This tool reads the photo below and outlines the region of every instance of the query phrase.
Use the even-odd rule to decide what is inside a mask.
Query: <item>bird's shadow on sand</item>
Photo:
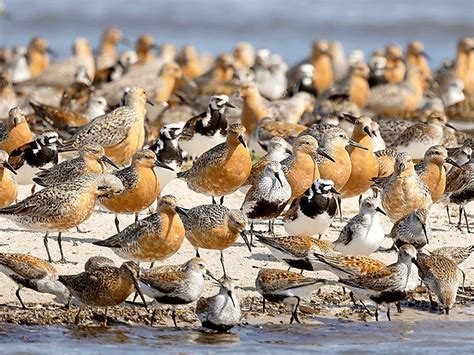
[[[273,262],[278,261],[278,260],[274,258],[271,254],[257,253],[253,253],[252,255],[247,258],[250,259],[260,261],[271,261]]]

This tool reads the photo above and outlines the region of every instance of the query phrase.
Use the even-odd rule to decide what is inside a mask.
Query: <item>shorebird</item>
[[[106,257],[100,256],[93,256],[88,259],[84,265],[84,271],[87,271],[86,272],[95,270],[105,266],[115,266],[115,265],[114,261]]]
[[[254,65],[255,59],[255,51],[251,43],[247,42],[239,42],[235,44],[232,54],[234,58],[234,65],[236,69],[250,69]]]
[[[391,146],[401,152],[409,153],[411,157],[416,160],[422,160],[426,151],[433,145],[442,145],[443,141],[443,132],[445,126],[450,126],[445,115],[437,113],[433,113],[428,118],[426,123],[422,122],[412,125],[404,130],[399,136],[397,140]]]
[[[316,239],[308,236],[303,236],[297,235],[293,236],[273,237],[267,237],[260,233],[257,233],[256,236],[260,243],[264,244],[271,252],[275,258],[288,264],[290,268],[295,268],[303,270],[314,271],[320,270],[318,268],[314,268],[314,264],[311,263],[312,253],[324,255],[335,255],[336,253],[331,242],[327,240]]]
[[[329,43],[324,40],[319,40],[314,43],[312,48],[311,63],[314,68],[314,76],[313,80],[316,91],[320,94],[326,90],[331,87],[334,81],[334,74],[332,64],[331,56],[329,52]]]
[[[392,118],[388,119],[381,119],[377,121],[381,135],[387,147],[392,147],[396,144],[399,137],[408,127],[412,126],[417,123],[412,120],[407,120],[401,119]]]
[[[36,115],[51,124],[55,128],[59,129],[64,130],[71,128],[81,127],[89,122],[88,118],[81,114],[71,110],[65,107],[59,107],[43,104],[30,99],[29,103],[35,112]]]
[[[372,137],[373,151],[375,152],[383,150],[387,149],[386,148],[386,144],[381,134],[380,130],[380,126],[378,122],[374,121],[372,121],[371,129]]]
[[[367,109],[379,115],[388,116],[392,117],[409,112],[415,111],[422,100],[424,81],[418,69],[413,68],[408,70],[406,79],[398,83],[389,83],[375,86],[371,88],[366,108]]]
[[[221,256],[220,260],[223,268],[224,275],[226,275],[223,253],[224,250],[232,246],[236,241],[240,234],[250,251],[251,249],[250,244],[245,232],[247,224],[247,218],[243,212],[235,209],[231,210],[221,205],[205,205],[197,206],[188,210],[185,210],[186,214],[180,215],[186,230],[186,238],[196,250],[196,256],[199,257],[199,248],[215,250],[219,250]]]
[[[29,185],[34,183],[33,179],[40,169],[46,169],[50,168],[58,163],[58,154],[57,147],[60,143],[58,139],[59,135],[54,131],[46,131],[39,136],[34,140],[17,148],[11,152],[8,161],[10,165],[16,170],[15,180],[20,185]]]
[[[122,41],[126,42],[121,31],[116,28],[108,28],[102,35],[100,47],[97,55],[95,59],[96,69],[98,71],[111,67],[116,63],[118,58],[117,49],[117,45]]]
[[[134,64],[136,64],[138,60],[137,54],[132,50],[128,50],[121,53],[117,61],[112,66],[96,71],[96,73],[93,82],[94,86],[100,86],[110,82],[117,81],[128,73],[132,70]]]
[[[183,72],[183,76],[191,80],[203,74],[203,71],[199,63],[199,58],[197,50],[195,46],[191,45],[184,45],[177,56],[177,62],[181,65]]]
[[[423,179],[430,191],[433,203],[436,203],[443,195],[446,185],[446,172],[444,166],[446,162],[458,168],[462,168],[456,161],[449,157],[446,148],[440,145],[436,145],[431,147],[426,151],[422,162],[415,165],[415,172]]]
[[[165,260],[176,253],[181,246],[185,236],[185,231],[184,226],[177,212],[186,215],[186,212],[178,206],[175,196],[168,195],[162,197],[158,202],[157,212],[156,213],[129,226],[117,234],[105,240],[95,242],[92,244],[104,247],[111,248],[114,253],[124,259],[139,262],[152,262]]]
[[[288,143],[281,137],[276,136],[271,139],[267,148],[267,153],[263,156],[256,162],[252,166],[250,174],[242,189],[249,190],[245,188],[255,184],[255,183],[267,164],[273,161],[279,162],[283,160],[288,157],[291,152],[288,148]]]
[[[118,166],[105,156],[105,151],[101,146],[94,144],[86,144],[79,152],[80,156],[77,158],[65,161],[46,170],[42,170],[36,173],[37,177],[33,178],[33,182],[43,187],[66,182],[78,177],[90,174],[98,174],[107,173],[106,163],[118,169]]]
[[[254,68],[252,68],[255,76],[254,80],[259,91],[262,96],[270,100],[276,100],[281,98],[284,94],[288,87],[287,74],[288,66],[280,55],[272,53],[267,49],[261,49],[256,52]]]
[[[11,74],[11,82],[14,83],[23,82],[21,81],[29,80],[31,76],[27,61],[27,51],[26,47],[22,46],[16,46],[12,48],[12,54],[11,63],[6,67],[7,71]]]
[[[317,96],[317,92],[315,88],[313,79],[314,77],[314,68],[312,64],[305,63],[299,66],[297,70],[296,77],[296,81],[291,88],[291,92],[290,96],[296,93],[301,91],[306,92],[316,97]]]
[[[151,206],[156,200],[160,193],[160,185],[154,170],[155,166],[167,167],[156,159],[156,155],[151,150],[145,149],[134,154],[132,161],[131,166],[125,168],[114,172],[112,174],[121,180],[125,188],[122,192],[109,197],[100,199],[100,203],[108,210],[115,213],[115,226],[120,233],[119,225],[118,214],[123,213],[135,213],[137,220],[137,214],[141,211]]]
[[[219,331],[227,331],[239,323],[241,315],[240,304],[238,297],[235,291],[236,285],[234,281],[229,279],[221,281],[219,293],[211,297],[203,297],[199,299],[196,305],[196,313],[203,327]]]
[[[152,62],[154,58],[153,50],[158,48],[153,37],[149,34],[142,34],[137,40],[135,48],[138,58],[138,62],[136,63],[140,66],[143,66]]]
[[[348,76],[328,90],[324,95],[348,95],[349,99],[355,103],[359,108],[363,108],[366,106],[369,96],[370,91],[368,82],[369,70],[368,66],[362,62],[358,62],[351,66]]]
[[[196,257],[181,265],[164,266],[150,269],[142,273],[140,277],[140,286],[144,294],[154,299],[159,303],[172,305],[172,319],[175,327],[177,327],[176,316],[176,309],[177,305],[188,304],[198,300],[201,296],[204,290],[204,276],[207,275],[215,280],[215,278],[208,270],[203,260]],[[151,324],[153,323],[156,310],[152,314]]]
[[[66,87],[62,95],[60,103],[60,107],[68,109],[80,114],[84,114],[87,108],[87,105],[91,97],[95,94],[95,90],[87,74],[87,70],[85,66],[79,66],[76,71],[74,75],[74,80],[72,84]]]
[[[308,254],[308,261],[314,270],[326,270],[331,272],[340,278],[346,278],[364,276],[378,271],[386,267],[384,263],[376,259],[370,257],[358,255],[353,256],[351,255],[345,255],[333,253],[331,254],[325,254],[317,251]]]
[[[395,222],[390,232],[389,236],[393,241],[394,245],[398,248],[405,244],[411,244],[418,250],[422,248],[428,243],[432,233],[430,226],[428,224],[428,217],[429,211],[425,209],[415,209],[410,213]]]
[[[378,310],[381,304],[387,304],[387,318],[391,322],[390,311],[390,304],[403,300],[415,290],[418,284],[418,264],[416,250],[413,246],[406,244],[399,249],[398,258],[397,262],[388,266],[367,274],[363,275],[340,279],[338,282],[342,285],[351,289],[354,294],[358,299],[365,300],[371,300],[377,304],[375,316],[378,322]]]
[[[142,88],[136,87],[131,89],[126,95],[125,106],[117,108],[111,112],[96,118],[86,125],[78,129],[76,133],[70,138],[64,142],[65,149],[77,149],[86,144],[91,143],[99,144],[103,146],[107,155],[117,164],[126,164],[138,150],[142,148],[144,141],[144,120],[146,111],[145,106],[147,100],[145,92]]]
[[[135,289],[139,294],[145,304],[145,300],[138,284],[140,277],[140,268],[136,263],[128,261],[123,263],[120,268],[112,266],[104,266],[78,274],[72,275],[59,275],[59,281],[65,285],[71,293],[80,303],[79,310],[75,317],[75,324],[80,324],[80,314],[85,307],[96,307],[105,308],[103,322],[103,326],[107,326],[107,308],[116,306],[124,302]]]
[[[16,173],[14,169],[8,162],[8,154],[0,149],[0,208],[6,207],[10,205],[15,202],[18,194],[17,187],[16,183],[12,175]]]
[[[208,150],[221,143],[226,140],[227,126],[227,120],[225,116],[225,111],[227,107],[236,108],[229,101],[228,95],[212,95],[209,101],[209,104],[206,111],[189,119],[184,126],[179,141],[184,150],[194,157],[198,157]]]
[[[429,210],[432,204],[431,195],[429,189],[421,177],[415,171],[413,162],[411,157],[405,153],[401,153],[396,159],[393,174],[387,180],[381,190],[381,197],[382,207],[392,221],[398,220],[410,213],[417,208],[423,208]]]
[[[40,259],[30,255],[15,253],[0,253],[0,271],[14,281],[19,286],[16,291],[16,295],[23,309],[27,309],[20,295],[20,290],[25,287],[41,293],[47,293],[55,295],[61,303],[68,303],[69,292],[62,283],[58,281],[58,272],[52,265]]]
[[[48,54],[55,55],[55,52],[50,48],[48,43],[46,39],[42,37],[33,37],[28,45],[27,56],[29,70],[31,77],[35,77],[42,73],[49,65],[49,58]]]
[[[331,60],[334,76],[334,81],[336,82],[342,80],[346,75],[349,69],[348,64],[348,60],[351,56],[347,57],[344,51],[344,48],[341,42],[334,41],[329,42],[328,53],[330,54]]]
[[[367,256],[376,251],[380,246],[384,237],[384,230],[377,213],[378,212],[385,214],[383,210],[378,207],[378,202],[375,198],[369,197],[362,201],[359,214],[353,217],[343,229],[340,234],[338,239],[334,242],[335,250],[346,255],[365,255]]]
[[[281,164],[277,161],[270,161],[265,167],[263,171],[248,191],[245,196],[241,209],[246,215],[251,222],[251,231],[253,231],[253,225],[254,221],[265,220],[269,220],[270,231],[274,234],[273,224],[274,219],[279,216],[286,206],[292,194],[291,188],[282,170]]]
[[[434,308],[434,304],[432,299],[431,292],[435,293],[445,312],[448,315],[456,300],[457,293],[459,284],[458,267],[454,261],[442,255],[425,255],[420,252],[418,256],[419,270],[419,275],[428,288],[428,293],[432,308]]]
[[[368,82],[370,87],[386,83],[385,74],[385,69],[387,61],[384,55],[383,49],[377,49],[371,53],[371,57],[368,62],[370,70],[369,78]]]
[[[347,182],[340,191],[342,198],[348,198],[360,195],[366,192],[371,187],[371,178],[378,175],[378,163],[373,151],[372,135],[371,131],[372,125],[372,120],[366,116],[361,116],[355,120],[353,133],[351,138],[353,141],[366,148],[367,149],[361,149],[358,147],[350,146],[348,149],[352,167],[350,176]]]
[[[157,160],[169,167],[167,168],[156,166],[154,169],[160,183],[160,187],[161,191],[172,180],[177,177],[177,173],[180,171],[183,161],[183,151],[178,141],[182,131],[182,124],[168,124],[160,129],[159,137],[155,144],[151,145],[148,149],[152,150],[157,155]]]
[[[426,80],[431,80],[432,76],[431,71],[428,64],[429,57],[425,51],[423,43],[418,41],[411,41],[408,45],[406,56],[406,60],[407,64],[415,67],[419,69],[423,78]]]
[[[5,125],[0,122],[0,150],[3,150],[9,154],[14,150],[19,147],[25,144],[30,142],[34,139],[25,116],[21,108],[15,107],[8,111],[8,119]]]
[[[93,119],[100,116],[104,115],[108,110],[108,107],[107,102],[105,98],[101,96],[91,96],[88,101],[86,110],[84,114],[84,116],[88,121],[89,122]]]
[[[311,187],[305,191],[304,195],[294,200],[284,218],[284,227],[286,232],[291,235],[306,236],[312,236],[317,234],[320,238],[330,225],[337,211],[337,203],[334,194],[340,194],[334,189],[334,184],[331,180],[317,179],[312,183]]]
[[[311,135],[317,140],[321,149],[335,159],[333,161],[322,156],[317,156],[316,160],[320,174],[322,179],[333,181],[336,191],[340,191],[347,182],[351,174],[352,168],[351,159],[348,151],[345,147],[351,146],[366,150],[366,147],[348,138],[346,132],[339,126],[333,125],[329,123],[314,125],[299,134],[301,135]]]
[[[293,146],[293,155],[286,158],[281,162],[285,175],[290,185],[292,193],[290,201],[292,201],[303,194],[312,184],[317,179],[320,177],[319,170],[315,160],[317,154],[321,155],[329,159],[334,161],[334,159],[320,148],[319,148],[317,140],[311,136],[307,135],[297,138],[297,139]]]
[[[309,299],[317,289],[326,284],[326,280],[323,280],[307,277],[294,272],[275,269],[266,269],[262,268],[259,272],[255,283],[257,291],[263,296],[264,300],[271,302],[283,303],[289,307],[291,314],[290,325],[295,321],[301,324],[297,313],[299,305],[302,299]]]
[[[384,73],[385,80],[389,83],[395,84],[401,82],[405,78],[406,70],[406,65],[403,56],[401,47],[395,44],[389,44],[385,49],[385,53],[386,63]]]
[[[396,149],[390,148],[385,149],[377,151],[374,153],[376,157],[378,164],[378,172],[377,177],[386,177],[391,176],[394,170],[395,161],[400,154]]]
[[[45,232],[44,243],[48,257],[48,262],[52,261],[48,246],[48,236],[50,232],[59,232],[58,237],[58,243],[61,255],[60,262],[66,262],[62,249],[62,242],[61,238],[63,232],[73,227],[77,227],[92,215],[97,197],[102,197],[118,193],[124,189],[122,182],[115,176],[105,174],[103,175],[92,175],[86,176],[70,181],[48,187],[36,193],[14,205],[0,209],[0,216],[11,220],[18,225],[29,230],[39,232]]]
[[[457,266],[461,272],[463,278],[462,283],[462,287],[464,291],[464,287],[466,276],[464,270],[465,263],[466,265],[474,252],[474,244],[466,247],[444,247],[438,248],[430,252],[430,255],[440,255],[445,257],[453,261]]]
[[[177,176],[186,180],[188,188],[196,192],[204,194],[213,197],[213,202],[215,196],[221,196],[221,203],[224,196],[232,193],[244,184],[250,174],[252,165],[250,154],[244,139],[245,129],[241,124],[232,124],[228,129],[226,142],[217,145],[200,156],[189,170],[178,173]]]

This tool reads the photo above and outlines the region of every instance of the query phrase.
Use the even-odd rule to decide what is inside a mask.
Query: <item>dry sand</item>
[[[275,260],[267,248],[259,245],[250,253],[241,239],[233,247],[225,251],[225,257],[228,274],[237,279],[241,289],[237,291],[243,303],[243,321],[252,323],[289,321],[289,313],[280,306],[271,306],[268,315],[262,315],[260,300],[254,286],[256,276],[260,268],[276,268],[287,269],[286,265]],[[70,274],[81,272],[84,264],[89,257],[96,255],[109,257],[119,264],[123,261],[109,249],[91,245],[93,241],[107,238],[115,234],[114,215],[98,210],[80,228],[90,231],[83,235],[74,230],[63,234],[63,244],[66,258],[78,264],[54,264],[61,274]],[[22,311],[15,296],[16,285],[1,273],[0,278],[3,286],[0,291],[0,322],[29,323],[65,323],[72,321],[75,310],[63,311],[54,306],[53,296],[37,293],[27,289],[22,290],[22,299],[34,310]],[[302,313],[304,322],[319,322],[326,318],[337,317],[349,320],[372,320],[361,311],[353,311],[348,295],[343,295],[340,288],[332,287],[324,287],[320,295],[315,295],[311,302],[305,302],[301,308]],[[0,219],[0,251],[26,253],[42,258],[46,258],[43,242],[43,235],[22,230],[7,219]],[[415,298],[423,302],[405,302],[410,307],[401,314],[392,313],[393,320],[408,321],[423,319],[467,319],[473,315],[473,309],[465,305],[471,303],[472,291],[469,287],[465,295],[459,295],[457,304],[449,317],[429,310],[426,295],[419,294]],[[448,225],[444,208],[437,204],[432,211],[430,222],[434,234],[426,249],[431,250],[442,246],[467,245],[472,244],[472,237],[464,229],[461,233],[453,226]],[[164,189],[163,194],[174,194],[182,206],[188,208],[198,205],[210,203],[210,198],[188,190],[185,182],[176,179]],[[147,318],[143,308],[133,310],[123,306],[114,313],[108,313],[111,319],[115,313],[123,321],[140,322]],[[206,261],[210,270],[217,275],[222,274],[218,251],[201,250],[201,255]],[[186,240],[179,252],[171,258],[165,264],[177,264],[182,263],[194,256],[194,250]],[[336,219],[323,238],[335,241],[345,223]],[[357,199],[343,200],[344,217],[348,218],[357,213]],[[225,205],[230,208],[240,208],[244,196],[238,192],[225,198]],[[372,256],[390,264],[396,260],[396,252],[386,253],[377,252]],[[474,281],[473,263],[466,265],[466,287],[471,286]],[[197,321],[188,307],[184,307],[180,318],[192,322]],[[121,229],[134,221],[134,215],[120,215]],[[59,250],[52,237],[49,244],[53,259],[59,260]],[[335,278],[330,272],[304,272],[309,276]],[[388,218],[382,216],[385,232],[389,233],[392,225]],[[209,283],[205,295],[215,294],[218,288]],[[29,187],[21,187],[19,198],[25,198],[29,192]],[[276,227],[277,235],[285,235],[281,222]],[[388,248],[391,244],[391,239],[385,239],[383,246]],[[167,318],[160,321],[170,324]],[[55,321],[50,314],[57,314]],[[267,226],[257,226],[265,230]],[[45,308],[52,309],[52,313]]]

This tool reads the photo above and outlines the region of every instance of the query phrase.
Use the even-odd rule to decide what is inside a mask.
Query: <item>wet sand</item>
[[[270,305],[265,315],[261,311],[261,299],[254,286],[256,276],[260,267],[287,269],[286,265],[275,260],[267,248],[258,244],[250,253],[241,239],[236,244],[225,252],[225,260],[229,275],[237,279],[240,286],[238,294],[243,304],[243,323],[262,324],[288,322],[289,314],[285,307],[278,305]],[[4,275],[0,274],[3,285],[0,295],[0,323],[31,324],[72,324],[77,310],[74,305],[70,311],[61,309],[54,301],[52,295],[41,294],[25,289],[21,290],[23,300],[31,310],[22,311],[15,296],[16,285]],[[81,234],[73,230],[63,235],[63,242],[66,258],[77,264],[54,264],[61,274],[71,274],[81,272],[85,262],[90,256],[99,255],[110,257],[118,264],[123,261],[110,250],[92,245],[93,241],[109,237],[115,233],[114,215],[97,209],[92,217],[80,227],[89,233]],[[349,321],[374,321],[363,310],[354,310],[348,296],[343,294],[340,287],[326,286],[309,302],[303,302],[301,307],[302,319],[304,323],[318,323],[320,318]],[[392,312],[394,321],[412,322],[419,320],[464,320],[471,319],[473,313],[469,306],[472,302],[473,293],[471,288],[474,278],[473,263],[466,265],[466,296],[461,291],[452,313],[448,316],[430,310],[425,293],[415,295],[416,301],[407,301],[402,314]],[[46,257],[41,235],[23,230],[6,219],[2,219],[0,226],[0,251],[29,253],[40,258]],[[435,205],[430,218],[430,224],[433,230],[433,237],[426,249],[431,250],[441,246],[464,245],[472,244],[472,237],[464,229],[461,233],[453,226],[448,225],[444,207]],[[163,193],[176,195],[180,204],[188,208],[201,204],[210,203],[210,198],[195,193],[187,189],[186,185],[183,181],[175,180],[166,187]],[[149,318],[144,308],[127,306],[109,310],[109,321],[117,320],[118,324],[148,324]],[[201,250],[201,255],[206,261],[210,270],[218,276],[222,273],[218,251]],[[178,264],[184,262],[194,256],[194,250],[186,240],[179,252],[174,256],[166,261],[166,264]],[[179,319],[187,325],[198,325],[197,318],[193,314],[193,306],[180,308]],[[345,223],[336,219],[324,237],[334,242]],[[357,199],[343,200],[344,217],[348,218],[357,213]],[[225,205],[231,208],[239,208],[244,196],[238,192],[225,198]],[[388,264],[394,262],[397,256],[395,252],[387,253],[377,252],[372,255]],[[171,325],[171,320],[166,316],[167,310],[163,307],[157,325]],[[335,276],[328,272],[304,272],[309,276],[335,279]],[[134,217],[130,215],[121,215],[120,219],[121,229],[133,222]],[[59,259],[59,251],[53,239],[49,243],[53,259]],[[93,317],[90,310],[86,317],[85,324],[98,324],[101,318]],[[218,288],[208,281],[205,295],[217,294]],[[389,233],[392,225],[386,217],[382,216],[385,232]],[[29,188],[22,186],[20,198],[27,196]],[[277,235],[286,234],[279,224],[276,228]],[[391,241],[387,238],[382,245],[387,248],[391,245]],[[101,315],[103,310],[95,310],[97,314]],[[267,226],[263,225],[258,227],[266,230]],[[385,314],[380,318],[386,320]]]

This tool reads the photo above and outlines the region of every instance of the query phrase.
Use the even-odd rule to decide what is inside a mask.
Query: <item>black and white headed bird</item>
[[[314,65],[305,63],[299,66],[297,72],[296,77],[296,81],[289,91],[289,96],[292,96],[298,92],[304,91],[316,97],[317,96],[317,92],[314,86],[313,77],[314,79]]]
[[[158,166],[154,168],[160,182],[161,191],[172,179],[176,178],[176,174],[180,171],[183,160],[183,152],[178,142],[178,140],[182,132],[182,124],[172,123],[174,124],[168,124],[161,128],[158,140],[151,146],[148,149],[152,150],[157,156],[157,160],[171,168],[172,170],[163,168]]]
[[[336,213],[337,207],[336,200],[333,194],[340,194],[334,189],[334,184],[332,180],[318,179],[313,182],[310,188],[305,191],[304,195],[294,200],[284,218],[284,227],[287,233],[291,235],[312,236],[317,234],[320,236],[324,233],[331,223]]]
[[[18,174],[15,176],[16,180],[19,185],[29,185],[34,183],[33,179],[39,171],[41,169],[48,169],[57,164],[58,164],[58,156],[57,145],[60,144],[58,132],[50,131],[46,131],[40,135],[34,140],[19,147],[11,152],[8,161]]]
[[[194,157],[199,156],[213,147],[225,141],[227,132],[227,121],[225,115],[225,111],[227,107],[236,108],[229,101],[228,95],[213,95],[210,99],[207,111],[200,114],[189,119],[184,126],[180,139],[180,143],[185,151]]]

